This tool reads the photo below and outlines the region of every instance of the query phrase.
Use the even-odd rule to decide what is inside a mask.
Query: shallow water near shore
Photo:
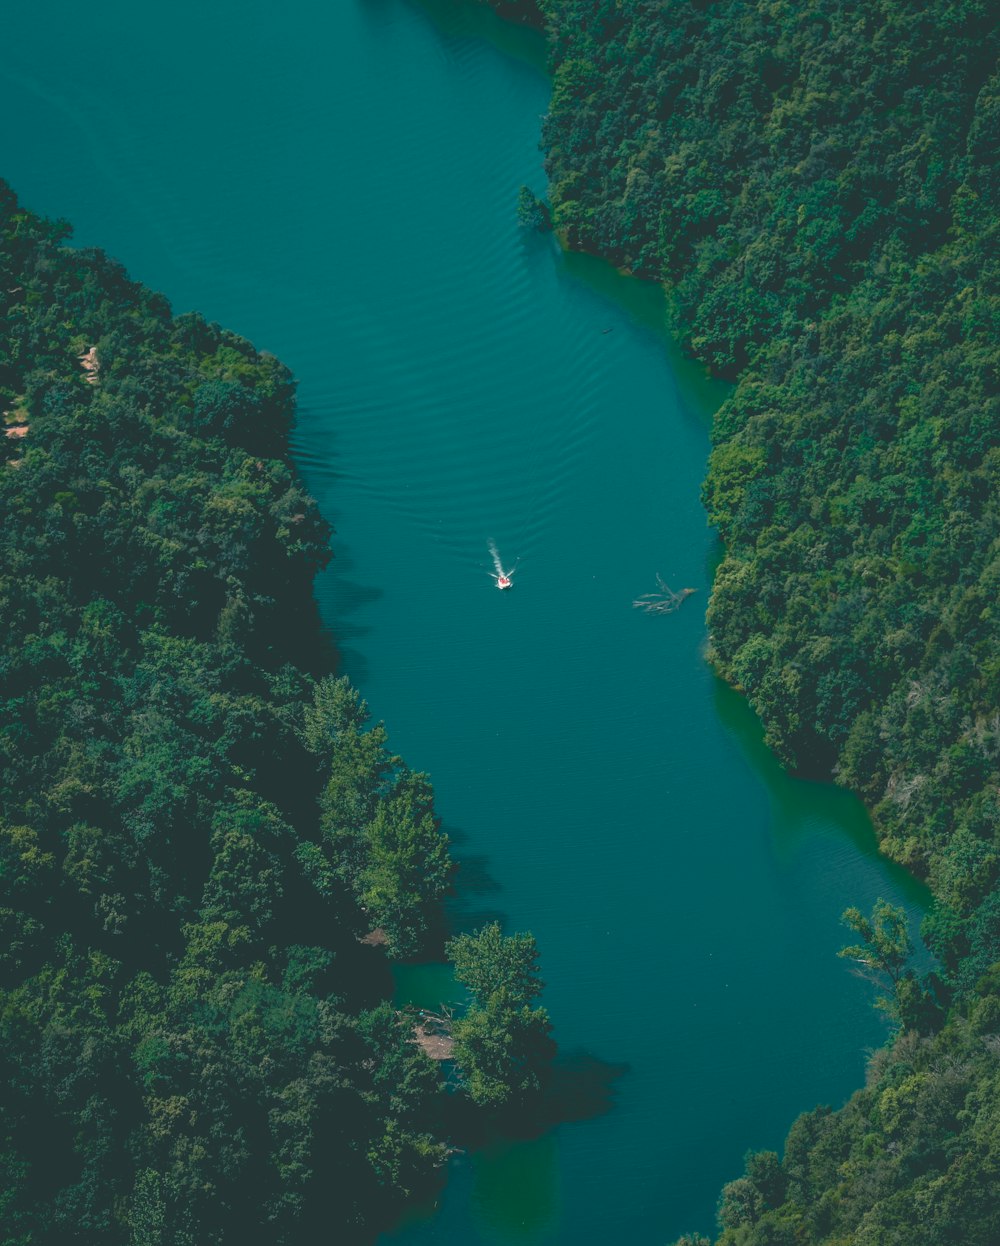
[[[288,361],[301,383],[295,458],[336,531],[335,562],[316,587],[344,665],[411,766],[430,772],[461,871],[448,920],[463,929],[493,918],[538,937],[561,1069],[563,1124],[454,1157],[441,1196],[383,1239],[396,1245],[664,1243],[690,1228],[711,1231],[719,1187],[738,1173],[747,1148],[778,1147],[794,1115],[819,1103],[839,1104],[862,1081],[865,1050],[885,1037],[868,988],[837,959],[842,909],[884,897],[921,912],[923,890],[879,857],[864,809],[844,791],[788,776],[766,751],[753,712],[706,667],[704,614],[717,547],[699,502],[712,411],[725,393],[670,342],[660,292],[517,226],[518,187],[545,189],[537,138],[549,91],[540,37],[457,0],[304,0],[275,9],[258,4],[101,5],[100,35],[82,47],[78,13],[62,0],[8,13],[9,54],[0,74],[5,176],[31,209],[73,220],[80,245],[100,245],[181,310],[196,308]],[[650,618],[630,606],[660,574],[673,587],[697,590],[674,615]],[[432,1005],[453,989],[439,966],[400,969],[399,992]],[[506,567],[517,562],[513,590],[499,594],[490,579],[492,538]]]

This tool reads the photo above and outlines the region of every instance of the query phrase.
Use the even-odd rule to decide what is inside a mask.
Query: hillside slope
[[[942,975],[922,987],[909,981],[899,1004],[903,1036],[872,1065],[871,1084],[841,1112],[808,1115],[792,1131],[784,1158],[757,1156],[722,1201],[725,1243],[992,1243],[1000,1239],[994,1190],[1000,1145],[997,979],[987,973],[1000,958],[1000,657],[1000,622],[994,602],[1000,578],[1000,300],[998,294],[1000,32],[993,7],[978,0],[926,4],[801,0],[540,0],[551,48],[555,90],[544,128],[553,221],[563,240],[667,285],[680,331],[692,352],[737,384],[716,418],[704,501],[726,545],[709,606],[712,660],[724,676],[744,690],[764,722],[768,741],[787,763],[854,787],[872,810],[882,849],[930,883],[938,902],[925,930],[942,962]]]
[[[64,247],[68,228],[30,215],[0,182],[0,785],[0,1236],[5,1244],[192,1246],[252,1241],[299,1242],[321,1227],[348,1241],[428,1177],[445,1152],[435,1137],[440,1076],[385,999],[391,989],[384,953],[359,942],[376,926],[397,954],[415,949],[450,876],[447,846],[433,815],[429,784],[394,757],[347,682],[333,678],[310,583],[328,557],[328,530],[287,458],[294,385],[280,362],[195,315],[172,317],[164,299],[135,283],[101,253]]]

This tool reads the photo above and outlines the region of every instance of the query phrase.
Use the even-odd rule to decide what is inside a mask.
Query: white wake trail
[[[507,577],[508,573],[504,569],[497,549],[494,541],[491,538],[488,542],[488,548],[498,577]]]

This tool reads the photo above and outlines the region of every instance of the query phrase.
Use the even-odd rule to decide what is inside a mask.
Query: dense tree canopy
[[[556,85],[545,128],[555,224],[566,239],[667,282],[690,346],[718,370],[739,373],[739,384],[718,415],[705,502],[727,545],[710,611],[714,658],[722,671],[748,692],[781,756],[798,763],[835,769],[873,805],[885,850],[931,881],[941,901],[964,916],[989,892],[997,875],[994,739],[996,634],[989,606],[999,525],[994,455],[998,424],[997,253],[998,29],[990,6],[974,0],[956,5],[660,3],[649,0],[547,0]]]
[[[499,923],[493,922],[476,933],[457,936],[446,946],[458,981],[468,988],[473,1000],[465,1015],[453,1025],[455,1060],[473,1103],[496,1108],[518,1103],[539,1092],[554,1046],[550,1037],[551,1026],[545,1008],[531,1006],[544,987],[538,975],[538,953],[534,938],[528,934],[503,936]]]
[[[294,384],[280,362],[195,315],[179,316],[100,253],[64,247],[67,230],[27,214],[0,183],[0,810],[0,1225],[9,1246],[78,1243],[141,1246],[304,1241],[316,1227],[343,1241],[426,1179],[445,1152],[435,1135],[440,1072],[412,1041],[412,1025],[386,1004],[385,955],[359,941],[377,927],[395,955],[421,947],[429,913],[447,887],[451,869],[426,776],[407,771],[346,681],[332,677],[310,590],[314,572],[328,560],[328,530],[287,459]]]
[[[726,544],[709,609],[712,659],[724,677],[744,689],[765,724],[768,741],[786,761],[852,786],[871,807],[883,849],[930,883],[937,903],[925,930],[942,962],[940,978],[923,986],[904,974],[896,992],[904,1033],[873,1067],[870,1085],[841,1114],[812,1114],[794,1128],[783,1159],[757,1156],[722,1201],[725,1243],[993,1243],[1000,1239],[994,1199],[1000,1140],[994,1037],[1000,945],[1000,733],[1000,616],[994,607],[1000,575],[1000,174],[1000,23],[987,0],[777,0],[537,0],[551,46],[554,92],[544,130],[553,224],[568,245],[591,250],[667,286],[679,329],[693,353],[738,383],[717,415],[704,501]]]

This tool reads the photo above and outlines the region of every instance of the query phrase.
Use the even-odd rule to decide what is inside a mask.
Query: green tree
[[[430,786],[426,776],[403,771],[392,794],[379,803],[375,816],[364,832],[365,862],[357,877],[358,899],[370,916],[373,924],[385,930],[395,953],[400,956],[412,955],[418,948],[427,924],[429,912],[441,899],[448,885],[453,867],[448,852],[448,843],[433,812]]]
[[[152,1246],[301,1241],[317,1232],[353,1234],[419,1185],[445,1154],[437,1130],[440,1071],[412,1042],[412,1033],[366,975],[355,952],[361,895],[373,901],[401,949],[413,948],[451,872],[427,777],[409,773],[346,680],[333,679],[309,584],[329,556],[327,528],[286,455],[294,386],[282,364],[196,314],[172,318],[166,300],[137,285],[99,251],[63,248],[64,231],[24,212],[0,182],[0,405],[31,425],[13,468],[0,468],[0,1077],[0,1235],[13,1246],[80,1241]],[[83,378],[79,357],[95,344],[100,364],[96,385]]]
[[[538,954],[534,937],[527,933],[504,937],[496,921],[474,934],[463,934],[450,941],[445,950],[455,965],[456,976],[470,991],[475,1001],[453,1027],[454,1056],[471,1099],[482,1107],[499,1108],[524,1099],[542,1089],[546,1068],[555,1051],[548,1014],[544,1008],[531,1006],[544,987],[538,976]]]
[[[504,937],[499,922],[493,922],[474,934],[461,934],[448,942],[446,953],[455,966],[456,978],[471,991],[478,1004],[484,1005],[494,993],[503,990],[516,1008],[528,1004],[540,994],[544,986],[539,977],[538,968],[539,955],[534,937],[529,932]]]
[[[518,221],[522,227],[542,232],[551,230],[551,220],[547,205],[540,199],[526,186],[522,185],[519,192],[517,209]]]
[[[861,967],[859,971],[886,992],[889,998],[881,998],[879,1006],[894,1014],[897,1004],[897,994],[907,963],[913,951],[906,911],[879,898],[875,904],[870,918],[866,918],[855,906],[845,910],[841,920],[862,941],[842,948],[838,953],[839,957],[853,961]]]
[[[484,1006],[474,1005],[453,1025],[454,1057],[470,1097],[479,1107],[502,1108],[536,1094],[542,1088],[545,1070],[555,1050],[550,1036],[551,1026],[546,1010],[542,1008],[516,1007],[507,990],[501,989],[491,994]]]

